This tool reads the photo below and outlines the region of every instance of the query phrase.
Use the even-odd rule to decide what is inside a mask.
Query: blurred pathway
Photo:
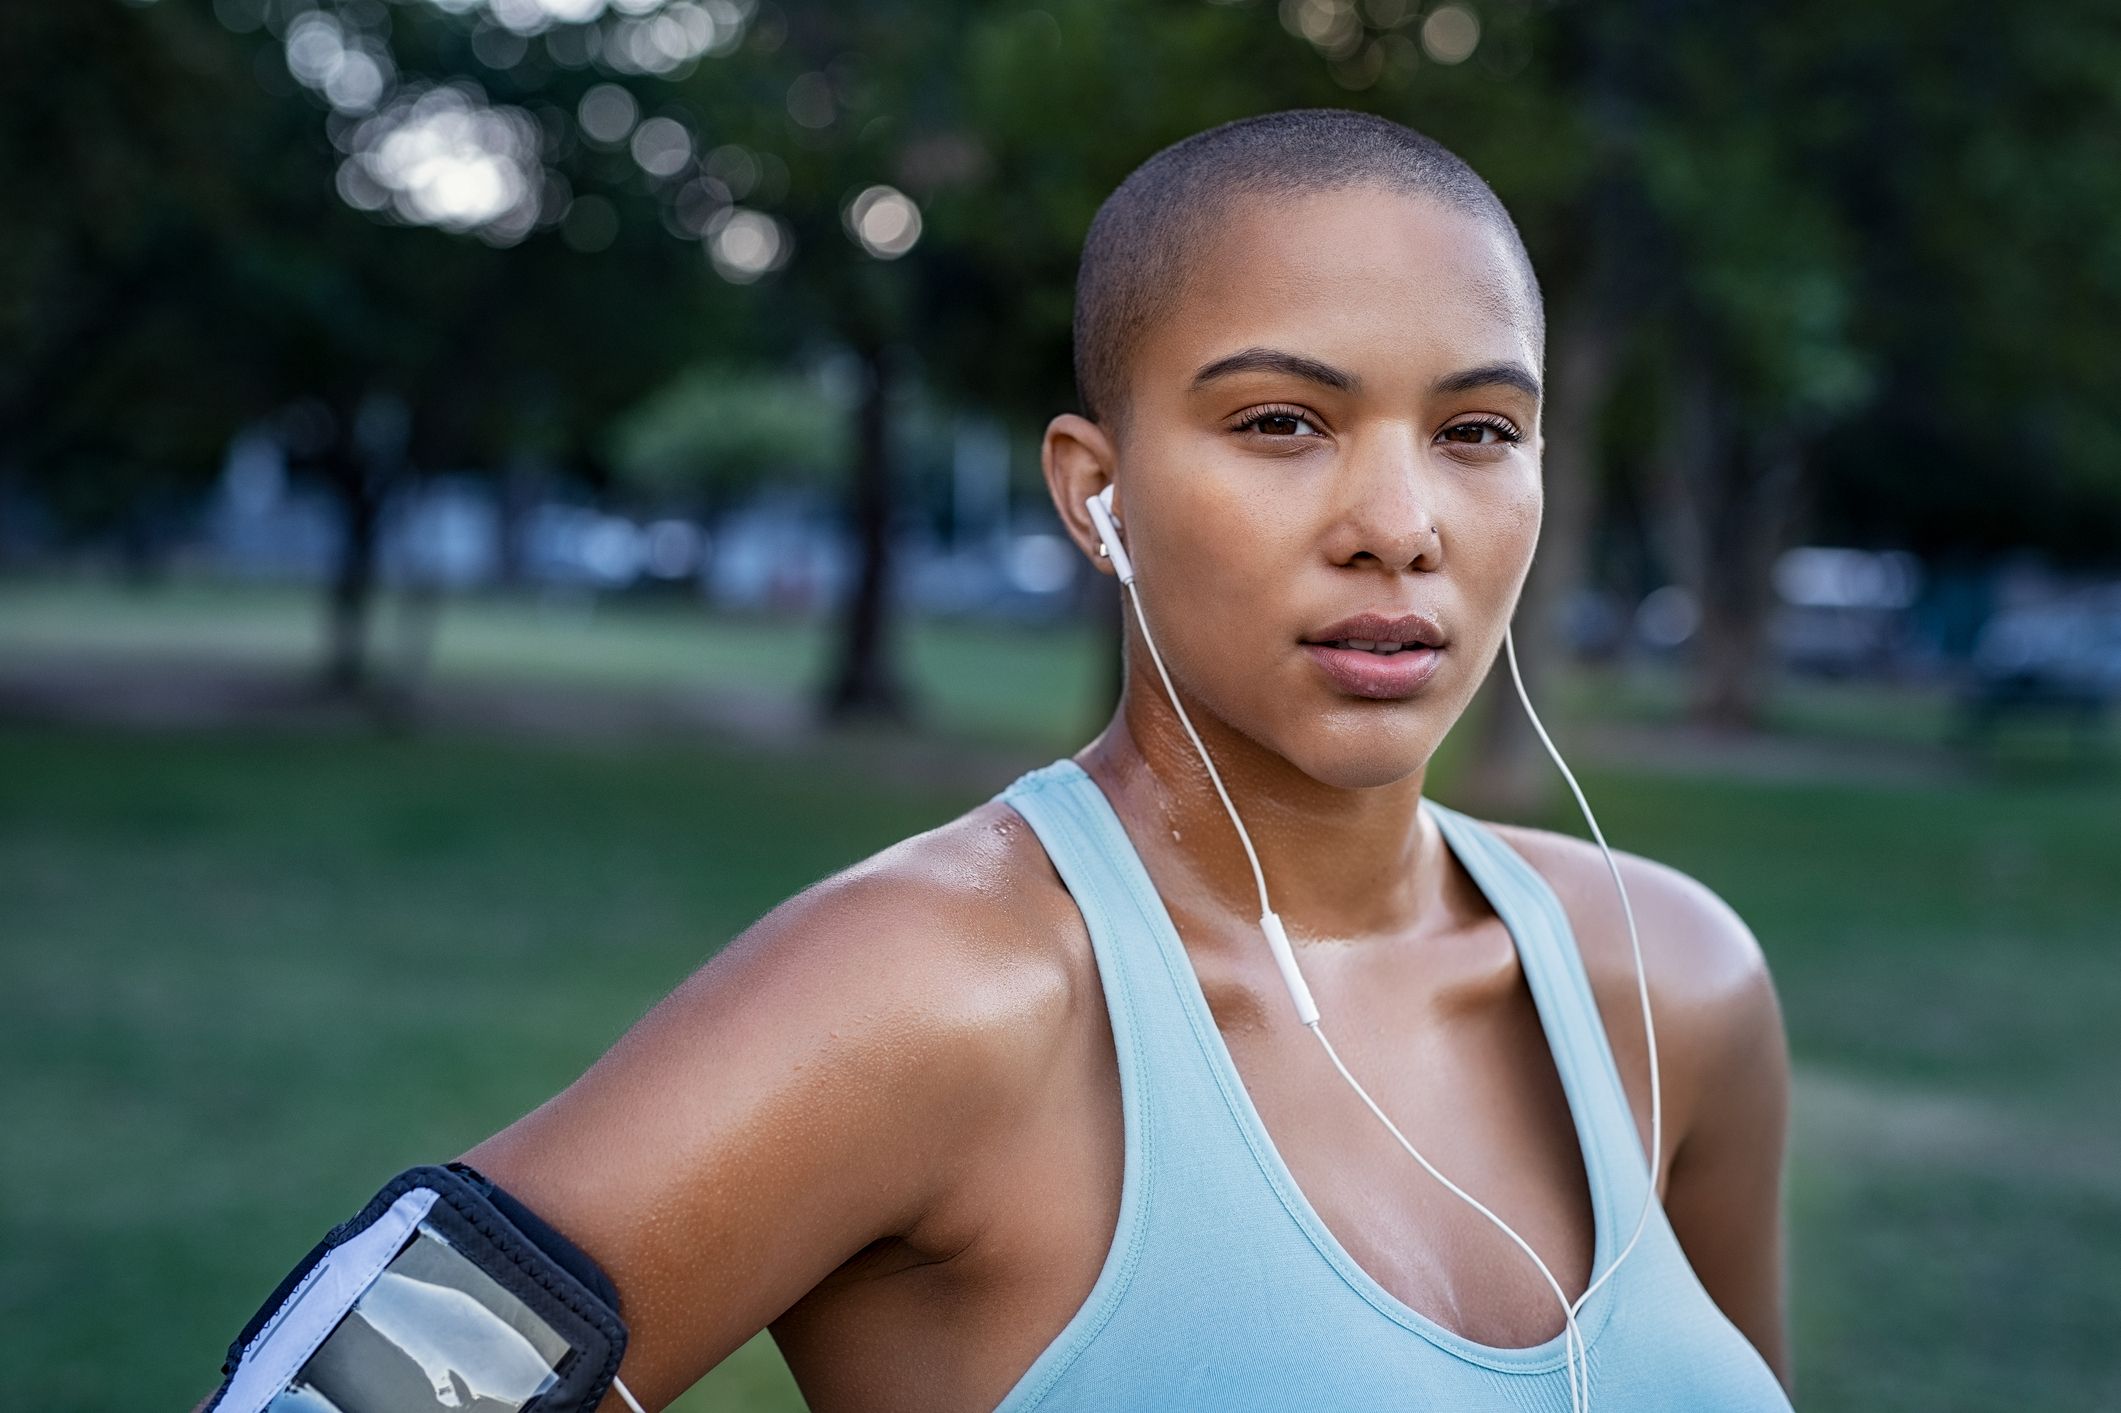
[[[515,680],[431,682],[413,693],[383,688],[361,698],[326,692],[314,677],[242,660],[41,653],[0,660],[0,717],[65,724],[88,724],[153,730],[312,729],[438,730],[489,733],[592,744],[707,742],[835,758],[891,778],[944,787],[997,788],[1019,772],[1050,760],[1056,751],[964,740],[917,727],[824,723],[811,702],[799,695],[634,685],[579,685]]]

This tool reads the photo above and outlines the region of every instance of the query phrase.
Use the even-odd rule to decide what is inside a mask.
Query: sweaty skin
[[[1505,927],[1417,809],[1429,759],[1495,661],[1541,525],[1538,328],[1501,237],[1480,221],[1425,199],[1359,186],[1236,211],[1198,261],[1177,305],[1135,351],[1125,437],[1073,414],[1053,418],[1043,442],[1044,474],[1069,533],[1105,573],[1082,501],[1110,482],[1162,654],[1245,819],[1327,1026],[1349,1065],[1429,1157],[1518,1228],[1574,1296],[1590,1278],[1589,1194],[1562,1089]],[[1093,955],[1081,917],[1024,820],[995,802],[888,848],[784,902],[710,960],[566,1091],[465,1155],[584,1247],[618,1283],[633,1339],[621,1374],[649,1409],[666,1403],[768,1325],[815,1410],[990,1410],[1087,1296],[1113,1236],[1122,1181],[1118,1073]],[[1350,1253],[1395,1297],[1471,1339],[1528,1346],[1558,1333],[1562,1314],[1531,1262],[1401,1152],[1298,1025],[1257,928],[1257,898],[1241,848],[1165,697],[1128,612],[1126,692],[1109,726],[1075,756],[1112,798],[1174,920],[1255,1105],[1303,1191]],[[1674,869],[1616,850],[1637,916],[1658,1024],[1666,1109],[1659,1181],[1671,1223],[1706,1289],[1787,1383],[1780,1198],[1789,1070],[1776,998],[1756,939],[1712,890]],[[1567,908],[1646,1144],[1647,1064],[1625,923],[1597,847],[1569,835],[1497,825]],[[1448,638],[1435,676],[1406,700],[1360,699],[1331,684],[1300,641],[1362,609],[1429,614]],[[1262,353],[1203,381],[1199,370],[1248,350]]]

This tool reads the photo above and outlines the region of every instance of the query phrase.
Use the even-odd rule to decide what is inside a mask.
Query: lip
[[[1394,700],[1416,695],[1429,681],[1439,666],[1443,647],[1403,648],[1391,654],[1380,654],[1360,649],[1338,648],[1319,643],[1304,643],[1304,650],[1334,684],[1349,694],[1370,699]]]
[[[1432,648],[1444,647],[1446,640],[1435,619],[1416,612],[1389,614],[1374,611],[1366,611],[1345,618],[1323,628],[1306,634],[1303,640],[1307,645],[1350,639],[1423,644]]]
[[[1445,635],[1434,619],[1416,612],[1388,613],[1372,610],[1354,614],[1307,635],[1301,645],[1335,687],[1353,696],[1385,700],[1402,699],[1418,693],[1434,675],[1446,645]],[[1420,644],[1388,654],[1329,646],[1331,642],[1349,639]]]

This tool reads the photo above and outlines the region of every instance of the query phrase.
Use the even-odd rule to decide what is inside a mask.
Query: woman
[[[1112,571],[1085,502],[1108,487],[1161,661],[1248,829],[1301,969],[1348,1070],[1429,1160],[1520,1234],[1573,1302],[1627,1245],[1643,1205],[1651,1130],[1658,1196],[1626,1261],[1567,1322],[1538,1262],[1411,1160],[1306,1035],[1262,936],[1251,864],[1129,615],[1124,698],[1099,737],[948,824],[901,842],[784,902],[702,968],[569,1090],[464,1156],[582,1245],[617,1283],[632,1336],[622,1378],[653,1409],[769,1325],[814,1409],[1569,1408],[1580,1369],[1595,1408],[1785,1409],[1779,1220],[1788,1061],[1772,985],[1747,927],[1703,884],[1648,860],[1620,854],[1655,1012],[1663,1122],[1655,1126],[1628,924],[1598,848],[1570,836],[1479,822],[1422,798],[1428,761],[1496,661],[1541,525],[1539,289],[1512,222],[1483,182],[1448,152],[1392,122],[1337,110],[1294,110],[1214,128],[1158,153],[1108,199],[1087,239],[1075,311],[1080,412],[1049,423],[1042,462],[1056,508],[1083,554]]]

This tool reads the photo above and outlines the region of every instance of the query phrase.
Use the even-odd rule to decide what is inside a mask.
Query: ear
[[[1070,536],[1100,573],[1113,574],[1111,562],[1098,554],[1101,538],[1085,507],[1085,501],[1116,481],[1116,448],[1101,426],[1073,412],[1055,416],[1046,428],[1041,451],[1042,468],[1059,516]],[[1119,493],[1115,487],[1113,518],[1120,520]]]

